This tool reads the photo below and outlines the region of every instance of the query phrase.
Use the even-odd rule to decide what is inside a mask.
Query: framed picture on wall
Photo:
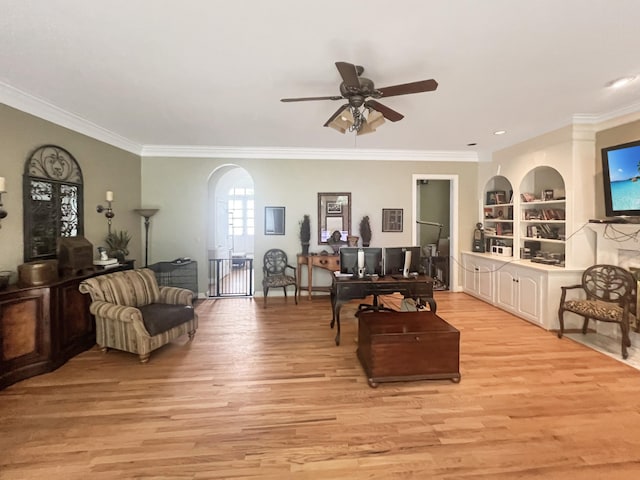
[[[382,232],[403,232],[403,209],[399,208],[382,208]]]
[[[271,207],[267,206],[265,209],[265,224],[264,235],[285,235],[285,207]]]

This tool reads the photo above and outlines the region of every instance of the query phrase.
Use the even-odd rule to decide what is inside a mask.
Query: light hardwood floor
[[[191,345],[184,338],[153,353],[147,366],[138,364],[137,356],[120,352],[100,353],[96,348],[77,356],[55,372],[27,380],[0,391],[0,479],[270,479],[358,480],[363,479],[640,479],[640,372],[579,344],[546,331],[461,293],[435,292],[440,315],[461,331],[461,381],[458,385],[446,380],[385,384],[370,389],[355,353],[356,322],[352,315],[356,304],[344,307],[342,345],[334,346],[328,298],[302,299],[297,307],[290,298],[269,297],[267,310],[262,308],[262,299],[207,300],[199,304],[200,328]]]

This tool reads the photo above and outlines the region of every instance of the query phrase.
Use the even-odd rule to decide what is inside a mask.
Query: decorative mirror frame
[[[351,193],[343,192],[338,193],[318,193],[318,245],[328,244],[327,240],[335,230],[341,231],[341,241],[347,242],[347,236],[351,236]]]
[[[83,235],[84,231],[83,200],[83,180],[81,168],[74,157],[64,148],[53,145],[44,145],[36,149],[27,157],[23,177],[23,208],[24,262],[56,258],[57,252],[57,242],[59,237],[71,237]]]
[[[285,207],[275,207],[265,206],[264,233],[266,235],[285,235]]]

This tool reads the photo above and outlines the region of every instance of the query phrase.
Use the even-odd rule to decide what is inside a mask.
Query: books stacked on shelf
[[[497,234],[496,232],[496,228],[494,227],[486,226],[484,227],[485,235],[491,236],[495,236]]]
[[[536,200],[535,195],[531,193],[522,193],[521,192],[520,197],[523,202],[532,202]]]
[[[104,260],[98,259],[99,260],[94,260],[93,263],[96,266],[102,266],[104,269],[116,267],[120,264],[116,258],[108,258]]]
[[[542,223],[543,224],[527,225],[527,237],[532,238],[557,239],[561,239],[560,229],[551,225]]]
[[[523,210],[524,220],[565,220],[565,209],[560,209],[548,208],[546,209],[529,209]]]

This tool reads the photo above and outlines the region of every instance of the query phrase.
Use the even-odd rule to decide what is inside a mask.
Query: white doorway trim
[[[412,237],[415,245],[419,245],[419,234],[417,222],[418,201],[417,194],[417,185],[419,180],[448,180],[450,184],[449,200],[450,204],[450,220],[449,229],[450,237],[449,266],[449,287],[450,291],[462,291],[458,281],[458,266],[453,264],[453,257],[457,258],[459,238],[458,229],[458,201],[459,179],[458,175],[436,174],[412,174],[412,197],[413,201],[412,218]]]

